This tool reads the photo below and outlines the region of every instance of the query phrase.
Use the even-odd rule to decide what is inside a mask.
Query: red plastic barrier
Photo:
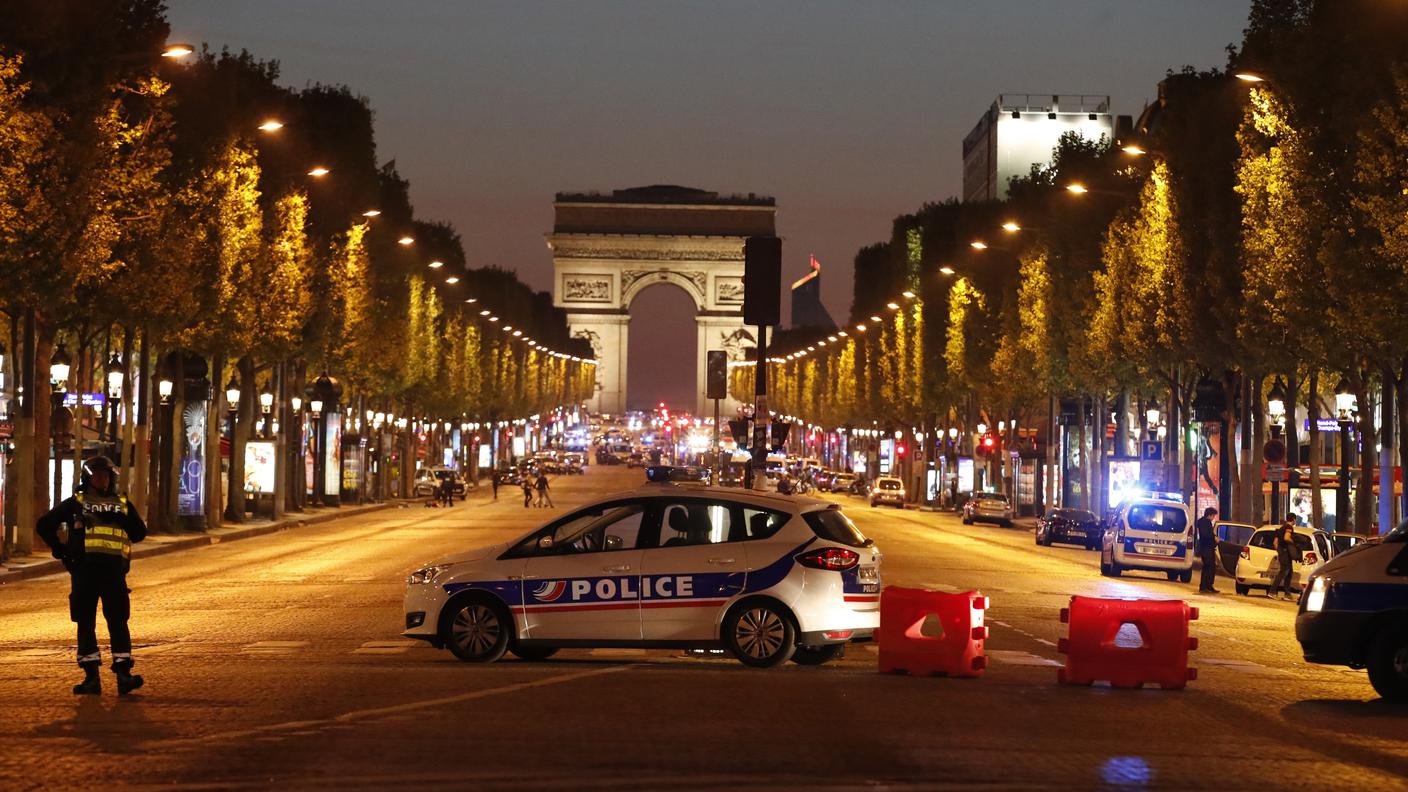
[[[909,588],[884,587],[881,597],[881,619],[879,635],[879,669],[881,673],[904,672],[915,675],[944,675],[956,677],[979,677],[988,664],[983,647],[989,631],[982,623],[990,600],[975,591],[956,594]],[[930,615],[936,619],[942,632],[925,626]]]
[[[1058,683],[1089,685],[1096,681],[1106,681],[1117,688],[1137,688],[1153,683],[1166,690],[1183,689],[1188,681],[1196,679],[1196,669],[1188,667],[1188,652],[1197,648],[1197,638],[1189,636],[1189,622],[1198,618],[1198,608],[1189,607],[1185,601],[1108,599],[1072,596],[1069,607],[1060,611],[1060,622],[1069,624],[1069,637],[1059,640],[1058,651],[1067,655],[1065,667],[1058,669]],[[1131,625],[1137,630],[1141,646],[1123,646],[1116,644],[1123,625]]]

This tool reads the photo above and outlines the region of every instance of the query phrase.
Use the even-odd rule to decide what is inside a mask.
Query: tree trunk
[[[1308,461],[1311,486],[1311,499],[1312,527],[1323,530],[1325,526],[1322,492],[1321,467],[1323,458],[1323,445],[1320,434],[1319,421],[1321,416],[1319,394],[1319,371],[1312,368],[1309,377],[1307,405],[1309,425],[1309,456]]]
[[[1353,386],[1359,407],[1357,417],[1359,438],[1358,451],[1360,470],[1354,495],[1354,533],[1363,536],[1373,535],[1373,525],[1376,515],[1373,490],[1376,447],[1376,435],[1374,425],[1374,406],[1371,400],[1370,381],[1368,373],[1358,373]]]
[[[1396,380],[1397,434],[1398,464],[1401,470],[1408,474],[1408,435],[1408,400],[1408,358],[1404,359]],[[1398,506],[1398,520],[1408,520],[1408,480],[1405,480],[1401,497]]]
[[[1092,472],[1092,503],[1097,515],[1103,515],[1109,506],[1106,501],[1105,482],[1107,478],[1106,461],[1106,430],[1108,422],[1106,394],[1102,393],[1095,397],[1094,433],[1091,444],[1093,457]]]
[[[1378,469],[1378,484],[1379,488],[1378,509],[1378,534],[1385,534],[1394,527],[1394,508],[1393,483],[1394,447],[1396,439],[1394,428],[1395,413],[1394,400],[1396,385],[1394,373],[1389,365],[1381,368],[1380,412],[1380,443],[1383,449],[1379,452]]]
[[[1082,508],[1089,510],[1093,509],[1093,503],[1090,497],[1090,468],[1088,448],[1087,427],[1089,420],[1086,408],[1089,400],[1082,396],[1079,402],[1079,408],[1080,412],[1078,437],[1079,447],[1078,451],[1079,461],[1079,477],[1081,493],[1079,504]]]
[[[240,386],[240,396],[238,404],[230,406],[234,413],[230,438],[231,458],[230,458],[226,514],[226,519],[236,523],[244,522],[246,514],[245,504],[246,496],[244,485],[245,475],[245,445],[249,438],[253,415],[252,405],[255,399],[256,386],[252,359],[245,355],[236,363],[236,373]]]
[[[1250,499],[1250,512],[1253,525],[1262,525],[1265,521],[1265,496],[1263,483],[1264,447],[1266,428],[1266,414],[1262,406],[1263,377],[1259,375],[1250,378],[1249,401],[1251,436],[1250,440],[1251,460],[1246,486]]]

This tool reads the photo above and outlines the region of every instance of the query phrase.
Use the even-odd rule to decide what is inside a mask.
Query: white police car
[[[1367,540],[1344,550],[1313,572],[1301,597],[1295,633],[1307,662],[1367,668],[1371,685],[1385,699],[1408,704],[1408,520],[1380,540]]]
[[[838,656],[847,641],[870,638],[879,625],[880,553],[835,504],[821,500],[691,484],[649,483],[636,490],[608,497],[556,519],[514,541],[446,557],[411,573],[405,600],[405,635],[448,649],[465,662],[492,662],[509,652],[526,659],[544,659],[563,647],[643,647],[726,648],[747,666],[770,667],[790,660],[817,665]]]
[[[1171,580],[1192,581],[1192,546],[1194,524],[1189,510],[1177,493],[1148,493],[1127,498],[1118,505],[1102,533],[1100,569],[1102,575],[1118,577],[1123,571],[1138,570],[1162,572]]]

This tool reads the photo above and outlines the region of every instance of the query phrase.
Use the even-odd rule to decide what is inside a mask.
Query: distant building
[[[1060,138],[1064,133],[1075,132],[1087,139],[1097,141],[1103,136],[1114,142],[1122,133],[1110,112],[1108,96],[1001,94],[963,141],[963,200],[968,201],[998,200],[1007,198],[1010,177],[1028,175],[1032,165],[1049,163]],[[1121,115],[1119,122],[1123,129],[1132,126],[1129,117]]]
[[[809,260],[810,271],[791,286],[791,326],[795,328],[800,327],[811,327],[829,330],[835,330],[837,326],[822,302],[820,278],[820,264],[813,255]]]

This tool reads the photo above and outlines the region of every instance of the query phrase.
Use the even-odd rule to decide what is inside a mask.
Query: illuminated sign
[[[83,393],[69,392],[64,394],[63,405],[72,408],[80,405],[80,397],[81,395],[81,406],[101,408],[105,406],[106,400],[105,395],[101,393]]]

